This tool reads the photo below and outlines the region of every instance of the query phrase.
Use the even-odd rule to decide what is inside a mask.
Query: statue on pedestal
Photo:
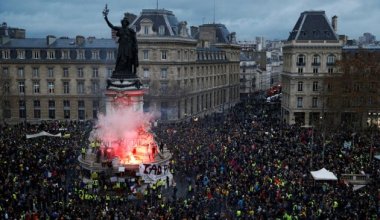
[[[114,79],[121,79],[119,80],[128,79],[137,79],[136,71],[137,73],[137,68],[139,64],[138,59],[138,49],[136,36],[136,32],[132,29],[128,27],[130,23],[126,15],[121,21],[122,27],[115,26],[111,24],[107,17],[109,10],[106,5],[103,11],[103,15],[106,22],[110,28],[116,31],[116,35],[119,39],[118,40],[119,45],[117,54],[115,70],[113,72],[111,78]]]

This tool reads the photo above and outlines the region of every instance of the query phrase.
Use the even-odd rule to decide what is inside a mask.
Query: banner
[[[161,179],[166,179],[167,176],[171,176],[171,174],[169,170],[169,161],[166,161],[166,162],[158,164],[157,163],[147,164],[140,164],[139,167],[139,174],[137,175],[141,176],[145,183],[154,183]]]
[[[44,131],[41,132],[36,134],[32,134],[28,135],[27,133],[26,137],[27,139],[34,138],[42,136],[46,136],[57,137],[61,137],[61,133],[59,133],[55,135],[49,133]]]

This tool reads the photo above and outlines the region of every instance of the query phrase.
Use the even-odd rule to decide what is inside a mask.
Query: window
[[[149,78],[150,76],[149,69],[148,68],[144,68],[143,71],[143,77],[145,78]]]
[[[164,35],[165,33],[165,26],[161,25],[160,27],[159,25],[159,35]]]
[[[10,101],[6,100],[2,103],[4,104],[4,108],[3,112],[4,118],[11,118],[11,105]]]
[[[328,54],[327,61],[327,65],[334,65],[335,63],[335,56],[331,54],[329,56]]]
[[[78,68],[77,71],[77,77],[79,78],[83,78],[83,68]]]
[[[83,50],[78,50],[77,53],[77,59],[82,60],[86,59],[85,58],[85,51]]]
[[[98,68],[93,68],[92,71],[92,77],[94,78],[98,78],[99,76],[99,72]]]
[[[64,118],[66,119],[70,119],[70,101],[68,100],[63,100],[63,104]]]
[[[17,50],[17,59],[25,59],[25,50]]]
[[[84,94],[84,81],[78,81],[77,84],[77,93],[80,94]]]
[[[312,100],[312,107],[314,108],[318,107],[318,98],[317,97],[313,97]]]
[[[70,92],[70,86],[68,81],[64,81],[63,84],[63,90],[64,94],[69,94]]]
[[[48,93],[50,94],[54,94],[55,85],[53,81],[49,81],[48,84]]]
[[[331,74],[332,74],[334,69],[332,68],[328,68],[328,73]]]
[[[313,61],[312,65],[317,66],[321,65],[320,64],[320,56],[318,55],[314,55],[313,57]]]
[[[20,78],[24,78],[25,76],[24,72],[24,68],[23,67],[19,67],[18,70],[18,77]]]
[[[9,59],[10,57],[10,51],[8,50],[2,50],[2,58],[5,59]]]
[[[32,77],[35,78],[39,78],[39,68],[38,67],[34,67],[32,71]]]
[[[3,67],[2,70],[2,74],[4,78],[8,78],[9,76],[9,68],[7,67]]]
[[[162,94],[167,94],[168,90],[168,83],[166,82],[161,82],[161,86],[160,90]]]
[[[24,94],[25,92],[25,82],[23,81],[19,81],[19,92],[20,94]]]
[[[301,74],[303,73],[303,68],[298,68],[298,73]]]
[[[161,79],[167,79],[167,68],[162,68],[161,71]]]
[[[298,91],[303,91],[303,83],[304,82],[300,81],[298,83]]]
[[[92,50],[91,54],[92,52],[92,59],[94,60],[98,60],[100,58],[99,55],[99,51],[97,50]]]
[[[318,91],[318,81],[314,81],[313,84],[313,91]]]
[[[48,53],[47,58],[48,59],[55,59],[55,51],[51,50],[46,53]]]
[[[48,68],[48,76],[49,78],[53,78],[54,77],[54,73],[53,68]]]
[[[6,81],[5,80],[3,89],[4,93],[8,94],[10,91],[10,86],[8,81]]]
[[[63,77],[67,78],[68,76],[69,78],[69,69],[67,68],[63,68]]]
[[[297,59],[297,65],[300,66],[304,66],[305,64],[305,55],[302,55],[302,54],[298,56]]]
[[[41,117],[40,101],[39,100],[35,100],[33,101],[34,111],[34,118],[39,119],[37,118],[41,118]]]
[[[318,73],[318,68],[313,68],[313,73],[316,74]]]
[[[144,60],[148,60],[149,58],[149,51],[147,50],[143,50],[143,58]]]
[[[40,51],[38,50],[33,50],[32,54],[33,52],[33,59],[40,59]]]
[[[111,68],[107,68],[107,77],[110,78],[111,78],[113,71],[113,69]]]
[[[33,90],[34,94],[39,94],[40,92],[40,85],[39,81],[33,81]]]
[[[97,81],[93,81],[92,84],[91,89],[93,94],[97,94],[99,91],[99,82]]]
[[[48,114],[50,119],[55,119],[55,101],[53,100],[49,100],[48,103]]]
[[[114,51],[110,50],[112,51],[107,51],[106,59],[109,60],[114,60],[115,56],[114,55]]]
[[[181,60],[181,52],[179,49],[177,52],[177,59],[180,60]],[[199,53],[198,52],[198,57],[199,57]],[[198,59],[199,59],[199,58],[198,58]]]
[[[93,103],[93,118],[96,119],[98,118],[99,102],[100,101],[95,100],[94,99],[92,105]]]
[[[25,100],[19,100],[19,118],[26,118],[26,105]]]
[[[62,58],[60,59],[69,59],[69,50],[62,50]]]
[[[78,100],[78,119],[80,120],[84,120],[85,118],[85,104],[84,100]]]
[[[303,98],[301,97],[297,97],[297,108],[302,108],[303,106]]]
[[[149,33],[149,27],[148,26],[144,26],[144,35],[148,35]]]
[[[165,50],[161,51],[161,58],[162,60],[166,60],[167,58],[167,52],[168,51]]]

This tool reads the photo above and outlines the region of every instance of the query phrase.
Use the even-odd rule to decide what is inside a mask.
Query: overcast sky
[[[237,40],[251,40],[258,36],[262,36],[268,39],[286,39],[294,26],[301,12],[308,10],[324,10],[329,20],[333,15],[338,15],[338,33],[348,35],[350,39],[356,39],[364,33],[369,32],[380,38],[380,0],[158,0],[158,8],[162,8],[173,11],[179,21],[187,21],[188,26],[198,26],[204,23],[212,23],[214,19],[214,1],[215,3],[215,22],[225,24],[230,32],[237,32]],[[0,0],[0,22],[7,22],[8,26],[26,29],[26,36],[32,38],[40,38],[49,35],[75,37],[76,35],[91,36],[98,38],[110,38],[110,31],[102,16],[102,10],[107,2],[110,11],[109,20],[117,26],[125,11],[138,15],[144,9],[155,9],[157,5],[157,0]]]

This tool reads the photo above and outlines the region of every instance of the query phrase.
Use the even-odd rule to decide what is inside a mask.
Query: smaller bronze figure
[[[136,71],[137,73],[137,68],[139,64],[138,59],[138,49],[136,36],[136,32],[132,29],[128,27],[130,22],[126,16],[121,20],[122,27],[115,26],[111,24],[107,17],[109,10],[106,5],[103,11],[103,15],[106,22],[110,28],[116,31],[116,36],[119,36],[118,43],[119,43],[116,61],[115,69],[112,74],[111,78],[118,79],[133,79],[137,78]]]

